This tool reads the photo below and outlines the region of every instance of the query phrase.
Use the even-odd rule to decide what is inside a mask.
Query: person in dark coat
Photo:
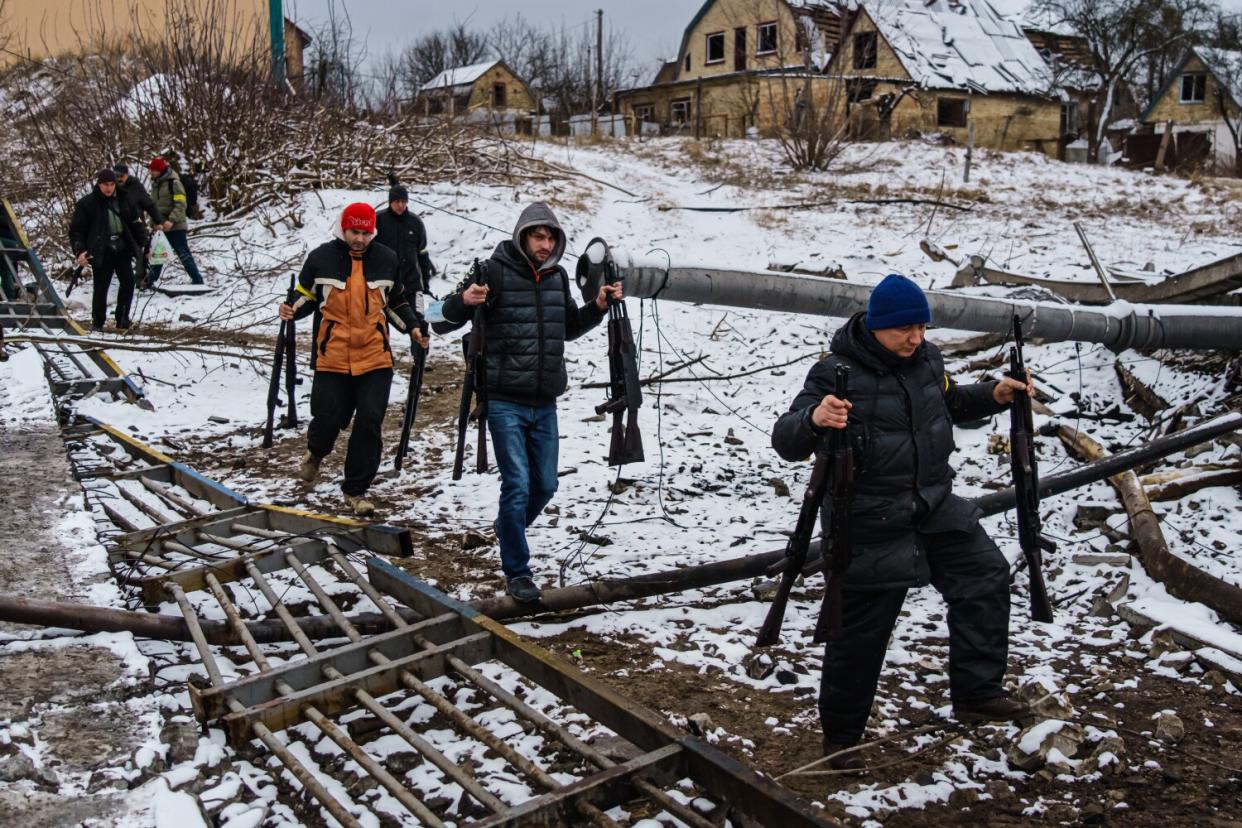
[[[139,255],[135,258],[134,271],[136,284],[145,285],[150,237],[146,224],[141,217],[144,212],[148,215],[153,225],[161,225],[163,219],[153,200],[139,179],[131,175],[127,164],[120,162],[113,165],[113,170],[116,175],[118,192],[135,206],[139,214],[139,221],[131,227],[134,237],[140,249]]]
[[[499,509],[495,524],[508,594],[523,602],[538,601],[541,595],[529,565],[530,553],[525,533],[556,492],[559,439],[555,400],[568,388],[563,346],[598,325],[606,313],[608,297],[622,299],[621,285],[604,285],[593,302],[579,308],[571,297],[567,272],[558,264],[566,246],[565,235],[552,211],[543,203],[534,203],[521,212],[511,239],[500,243],[484,265],[485,285],[475,285],[469,275],[443,303],[442,313],[446,321],[434,327],[442,335],[469,322],[474,308],[486,302],[486,380],[489,400],[486,415],[501,476]]]
[[[388,247],[397,253],[403,280],[407,290],[417,293],[430,293],[429,284],[430,277],[436,272],[429,256],[426,230],[421,218],[408,209],[408,189],[402,185],[397,184],[390,188],[388,196],[389,206],[377,212],[377,229],[375,241]]]
[[[345,462],[342,490],[344,502],[358,516],[369,516],[376,508],[364,496],[377,473],[382,453],[382,426],[387,407],[393,371],[389,321],[422,348],[429,343],[418,327],[422,319],[406,295],[398,275],[397,257],[389,248],[374,244],[375,212],[369,204],[355,203],[343,209],[335,238],[309,253],[296,283],[297,298],[291,303],[282,303],[278,309],[280,319],[289,320],[314,314],[311,368],[314,373],[307,451],[297,473],[307,485],[315,481],[323,458],[332,451],[341,430],[353,420]]]
[[[141,250],[134,237],[132,227],[141,220],[137,209],[130,200],[117,194],[117,178],[112,169],[105,168],[96,173],[96,183],[90,192],[76,203],[70,222],[69,233],[70,244],[78,266],[90,264],[93,273],[92,330],[102,331],[106,317],[108,293],[114,273],[120,282],[115,317],[117,330],[126,330],[131,326],[130,311],[135,283],[132,262]]]
[[[982,419],[1005,410],[1022,384],[1012,379],[959,386],[948,377],[938,348],[923,338],[931,316],[926,297],[914,281],[891,274],[872,291],[867,312],[856,313],[833,337],[830,355],[813,366],[788,412],[777,419],[771,444],[784,460],[801,460],[821,449],[829,429],[845,429],[856,460],[852,516],[853,557],[845,577],[842,639],[826,644],[819,703],[826,756],[860,742],[869,717],[888,642],[909,588],[933,584],[948,603],[949,684],[955,716],[962,721],[1015,720],[1029,716],[1028,706],[1005,695],[1002,684],[1007,662],[1010,568],[1004,556],[980,526],[980,509],[952,492],[953,423]],[[836,365],[851,369],[847,401],[833,395]],[[831,762],[836,768],[859,769],[864,765],[856,752]],[[821,527],[826,538],[832,518],[829,498],[821,508]]]

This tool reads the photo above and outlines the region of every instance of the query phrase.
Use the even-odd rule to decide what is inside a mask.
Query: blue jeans
[[[555,402],[537,408],[505,401],[488,401],[487,424],[491,432],[493,448],[501,475],[499,511],[495,524],[500,550],[503,571],[507,579],[532,575],[529,565],[530,553],[525,534],[526,527],[532,524],[552,498],[558,487],[557,469],[559,437]]]
[[[198,269],[188,244],[187,231],[183,230],[169,230],[164,232],[169,244],[181,262],[192,283],[198,285],[203,284],[203,279]],[[147,285],[154,287],[165,265],[155,265],[149,269],[147,277]]]

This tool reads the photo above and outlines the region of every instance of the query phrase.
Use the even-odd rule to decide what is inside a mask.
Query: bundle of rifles
[[[832,429],[816,452],[816,459],[793,534],[787,543],[786,558],[773,567],[770,574],[782,573],[782,579],[756,641],[756,647],[769,647],[778,641],[790,593],[800,575],[822,566],[826,579],[821,609],[813,639],[816,644],[844,638],[842,615],[844,583],[853,556],[850,514],[854,488],[855,460],[846,429]],[[1017,500],[1017,517],[1020,545],[1028,570],[1032,620],[1051,623],[1053,615],[1042,572],[1042,553],[1055,551],[1055,545],[1042,534],[1039,510],[1039,484],[1030,397],[1025,389],[1016,390],[1010,413],[1011,468]],[[1024,344],[1020,317],[1013,316],[1013,339],[1008,376],[1025,384],[1029,379],[1023,355]],[[822,558],[808,563],[809,550],[821,509],[828,509],[828,531],[822,542]],[[838,364],[835,371],[833,395],[844,401],[849,399],[849,368]]]

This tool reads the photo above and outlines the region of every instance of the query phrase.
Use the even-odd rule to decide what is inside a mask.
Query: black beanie
[[[408,201],[409,195],[408,190],[404,185],[396,184],[390,188],[388,195],[388,201],[390,202],[398,200]]]
[[[112,170],[119,175],[123,174],[128,175],[130,171],[128,165],[122,161],[114,164]]]
[[[96,183],[117,183],[116,173],[111,169],[107,168],[103,168],[96,173]]]

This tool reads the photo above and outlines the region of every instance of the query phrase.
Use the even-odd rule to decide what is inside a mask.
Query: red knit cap
[[[156,175],[162,174],[168,167],[167,162],[161,157],[156,156],[150,162],[148,168],[150,172]]]
[[[376,228],[376,214],[373,207],[365,203],[353,203],[344,208],[341,217],[341,226],[342,230],[352,229],[373,234]]]

